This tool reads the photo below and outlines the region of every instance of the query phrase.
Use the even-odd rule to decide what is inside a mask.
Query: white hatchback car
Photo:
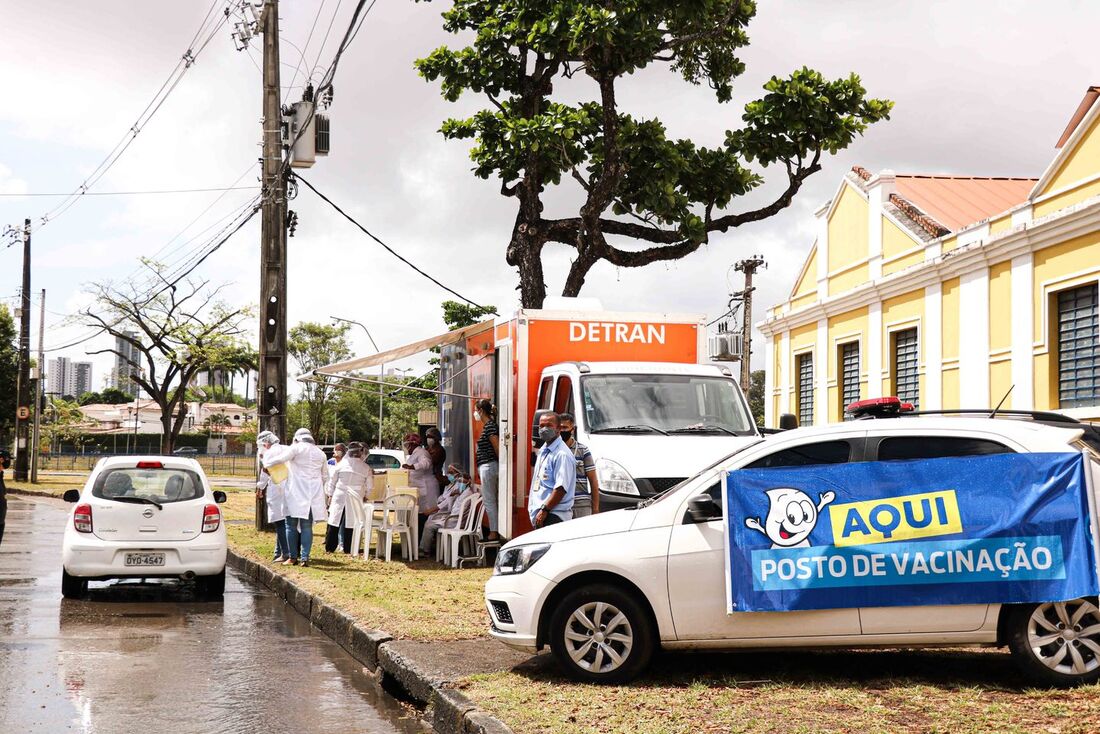
[[[855,421],[823,427],[788,430],[748,446],[640,506],[578,519],[536,530],[508,543],[501,550],[485,593],[494,638],[514,648],[533,653],[548,645],[562,667],[573,677],[596,682],[619,682],[640,674],[657,648],[699,650],[746,648],[915,647],[958,645],[1008,645],[1030,678],[1048,685],[1069,685],[1100,680],[1100,614],[1095,597],[1062,603],[1010,605],[992,604],[834,609],[727,614],[722,479],[725,470],[961,456],[1013,452],[1085,452],[1090,458],[1093,492],[1100,486],[1100,430],[1054,414],[993,418],[919,416]]]
[[[227,539],[219,504],[226,501],[225,493],[212,490],[202,469],[196,460],[175,456],[125,457],[102,458],[96,465],[82,490],[68,490],[64,499],[75,504],[65,528],[62,557],[62,595],[69,599],[85,595],[89,581],[125,578],[178,578],[195,581],[199,593],[215,597],[224,594]]]

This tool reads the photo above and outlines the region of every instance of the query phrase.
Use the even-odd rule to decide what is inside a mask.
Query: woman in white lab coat
[[[326,552],[333,553],[340,544],[344,553],[351,553],[351,540],[353,528],[347,527],[352,516],[347,507],[348,503],[358,502],[361,506],[365,495],[373,489],[373,472],[363,459],[364,449],[362,443],[354,442],[348,445],[346,455],[335,465],[326,488],[326,494],[329,500],[325,545]]]
[[[278,563],[286,562],[290,557],[286,534],[285,520],[286,516],[285,483],[276,483],[261,464],[259,476],[257,483],[257,496],[265,500],[268,522],[274,525],[276,540],[273,562]],[[262,462],[263,455],[273,446],[279,444],[279,438],[273,433],[269,431],[264,431],[257,436],[258,450],[258,459]]]
[[[265,452],[262,462],[265,467],[286,463],[290,472],[286,488],[286,523],[290,557],[285,565],[308,565],[313,537],[312,525],[315,518],[324,517],[326,512],[324,488],[328,481],[327,456],[317,445],[308,429],[302,428],[295,433],[292,445],[275,445]]]
[[[418,508],[419,512],[418,523],[418,538],[432,509],[436,507],[440,493],[440,488],[437,480],[431,455],[421,444],[418,434],[408,434],[404,441],[404,448],[408,458],[402,467],[409,470],[409,485],[418,489]]]

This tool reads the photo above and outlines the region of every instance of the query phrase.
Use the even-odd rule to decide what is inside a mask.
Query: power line
[[[295,67],[289,86],[292,89],[298,75],[301,65],[305,59],[305,51],[308,50],[310,42],[312,38],[325,4],[327,0],[322,0],[319,6],[303,48],[299,50],[300,54],[299,62]]]
[[[60,203],[39,218],[39,228],[43,227],[64,213],[89,191],[113,166],[124,153],[148,123],[156,114],[168,98],[228,17],[227,13],[206,30],[212,18],[214,9],[222,0],[214,0],[190,43],[168,76],[132,125],[122,138],[84,181]],[[196,42],[206,33],[205,40],[196,48]]]
[[[326,196],[320,192],[308,181],[299,174],[295,173],[294,178],[304,184],[319,197],[349,221],[359,228],[365,234],[385,249],[392,255],[407,265],[422,276],[463,301],[479,309],[486,308],[447,286],[405,258],[371,232]]]
[[[221,187],[161,190],[142,190],[95,192],[89,191],[82,194],[86,196],[113,196],[146,195],[179,194],[191,193],[222,192],[236,190],[258,189],[260,186],[242,186],[238,187]],[[0,197],[47,197],[70,196],[72,192],[56,192],[52,193],[0,193]]]

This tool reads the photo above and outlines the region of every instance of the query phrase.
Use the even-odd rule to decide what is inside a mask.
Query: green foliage
[[[623,78],[660,63],[689,83],[711,87],[719,104],[731,101],[735,79],[746,70],[739,54],[749,41],[746,29],[757,9],[750,0],[644,0],[599,4],[578,0],[456,0],[443,14],[443,29],[472,39],[464,48],[441,47],[415,63],[424,79],[439,82],[443,98],[453,102],[468,91],[484,96],[490,105],[466,118],[447,119],[440,129],[446,139],[469,141],[475,176],[501,179],[501,194],[518,199],[519,212],[508,250],[508,263],[519,268],[523,306],[539,307],[545,294],[540,261],[543,245],[552,241],[577,249],[563,293],[576,296],[591,265],[602,259],[621,266],[635,267],[689,255],[714,232],[770,217],[789,204],[805,178],[820,169],[820,157],[844,149],[872,123],[888,118],[892,102],[869,98],[856,75],[831,81],[806,67],[764,84],[765,95],[745,106],[740,128],[728,130],[721,147],[703,148],[690,140],[669,138],[661,119],[637,119],[618,107],[615,85]],[[749,166],[784,168],[788,186],[772,203],[756,210],[722,216],[721,212],[764,182],[763,172]],[[542,219],[544,192],[567,178],[581,185],[583,202],[572,219]],[[610,244],[607,234],[660,245],[642,250],[622,250]]]
[[[18,348],[16,325],[11,312],[6,304],[0,303],[0,446],[5,446],[10,442],[14,429],[15,417],[17,409]]]
[[[124,404],[132,401],[133,397],[119,389],[114,387],[109,387],[100,392],[87,392],[78,397],[77,403],[82,406],[97,404]]]
[[[764,426],[765,404],[765,370],[755,370],[750,373],[750,384],[749,393],[747,397],[749,404],[750,410],[757,426]]]
[[[450,331],[477,323],[487,316],[491,316],[497,312],[495,306],[490,305],[484,306],[476,306],[451,300],[442,301],[443,317]]]
[[[43,413],[43,420],[41,426],[41,443],[47,448],[57,443],[75,443],[82,436],[85,418],[80,409],[81,404],[74,401],[50,397],[48,404]]]
[[[306,374],[319,367],[344,360],[352,356],[347,337],[349,325],[345,323],[327,324],[312,322],[302,322],[290,329],[288,336],[288,352],[299,368],[298,376]],[[323,427],[331,425],[330,410],[331,387],[309,382],[304,382],[302,400],[305,409],[304,422],[287,424],[288,430],[306,425],[315,436],[321,436]]]

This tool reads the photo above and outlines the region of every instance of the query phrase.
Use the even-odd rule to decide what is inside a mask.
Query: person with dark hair
[[[8,450],[0,448],[0,543],[2,543],[4,531],[7,507],[6,494],[6,487],[4,481],[4,471],[10,467],[11,463],[11,456]]]
[[[560,418],[560,437],[573,453],[576,460],[576,487],[573,514],[574,518],[592,515],[599,512],[599,487],[594,458],[588,447],[577,440],[575,432],[575,417],[569,413],[561,413]]]
[[[445,487],[448,483],[445,476],[445,470],[447,453],[442,444],[442,437],[438,428],[434,427],[430,427],[425,431],[426,443],[426,448],[433,462],[433,468],[437,482],[440,487]]]
[[[500,539],[499,531],[499,510],[498,487],[499,465],[499,436],[495,408],[489,399],[480,399],[475,404],[475,419],[482,423],[482,429],[476,445],[476,458],[477,474],[480,478],[482,495],[489,526],[488,541],[496,541]]]
[[[538,434],[543,444],[539,451],[532,478],[528,504],[528,510],[532,525],[536,529],[552,524],[570,520],[575,496],[576,474],[576,460],[573,453],[560,438],[560,420],[558,414],[548,411],[540,416]]]

